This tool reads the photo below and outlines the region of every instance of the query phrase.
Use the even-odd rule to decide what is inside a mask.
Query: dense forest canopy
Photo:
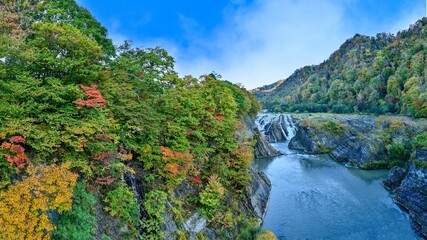
[[[129,41],[116,48],[107,36],[107,30],[85,9],[70,0],[22,1],[7,0],[0,3],[0,139],[0,239],[89,239],[114,237],[108,228],[113,224],[120,232],[120,238],[158,239],[163,237],[160,227],[162,223],[166,200],[174,202],[175,218],[182,218],[183,209],[196,209],[209,219],[209,224],[218,229],[232,229],[251,219],[239,212],[236,200],[242,197],[250,180],[249,170],[252,158],[252,142],[239,142],[234,133],[244,115],[253,116],[261,109],[257,99],[243,88],[219,79],[217,74],[204,75],[199,78],[188,76],[180,78],[174,70],[174,60],[163,48],[134,48]],[[186,199],[173,199],[172,191],[183,182],[194,189]],[[127,184],[126,175],[141,175],[143,189],[133,189]],[[103,206],[102,210],[116,220],[104,226],[107,217],[99,212],[97,205]]]
[[[381,114],[400,114],[417,117],[427,117],[427,93],[426,89],[427,69],[427,17],[411,25],[409,29],[399,32],[395,35],[383,33],[370,37],[357,34],[346,42],[324,62],[315,66],[306,66],[296,71],[288,78],[271,85],[255,89],[254,93],[259,97],[264,107],[272,111],[353,113],[359,112]]]

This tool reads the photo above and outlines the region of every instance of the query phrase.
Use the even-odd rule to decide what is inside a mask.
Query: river
[[[273,144],[273,147],[286,154],[275,158],[256,159],[254,164],[258,170],[266,173],[272,184],[271,194],[268,209],[262,227],[273,231],[279,238],[288,240],[303,239],[372,240],[376,239],[393,240],[408,240],[417,239],[411,227],[409,218],[393,201],[389,192],[384,189],[381,183],[387,176],[387,170],[373,170],[369,171],[351,168],[345,166],[332,160],[328,155],[310,155],[288,149],[286,142]]]

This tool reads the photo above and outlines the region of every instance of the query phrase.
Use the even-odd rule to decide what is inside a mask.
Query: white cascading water
[[[295,136],[297,129],[295,125],[292,120],[291,116],[287,114],[277,114],[265,113],[261,113],[258,117],[256,121],[255,121],[257,126],[261,133],[265,134],[265,133],[269,131],[272,125],[271,123],[277,121],[279,121],[279,125],[281,129],[283,136],[285,136],[286,140],[289,141]],[[283,127],[286,127],[286,132],[285,130]],[[268,128],[266,129],[267,124]]]
[[[280,124],[281,130],[284,136],[286,137],[287,141],[290,141],[295,135],[297,130],[295,125],[292,120],[291,116],[287,114],[283,114],[282,117]],[[283,129],[282,120],[283,118],[284,120],[286,131]],[[287,131],[287,135],[286,133]]]
[[[279,118],[280,122],[279,123],[280,128],[283,136],[285,136],[286,140],[290,140],[288,138],[288,134],[286,132],[283,128],[283,119],[287,119],[285,117],[285,115],[280,115]],[[287,130],[287,123],[285,123],[285,126]]]
[[[287,136],[286,136],[289,141],[296,135],[297,128],[292,120],[292,119],[290,115],[284,115],[284,116],[286,120],[286,126],[288,134]]]
[[[271,127],[271,123],[268,127],[268,129],[265,129],[268,124],[274,121],[276,121],[276,118],[279,116],[275,114],[265,113],[261,113],[260,115],[259,113],[257,120],[256,119],[256,124],[261,133],[265,134],[266,131],[267,133],[270,129]]]

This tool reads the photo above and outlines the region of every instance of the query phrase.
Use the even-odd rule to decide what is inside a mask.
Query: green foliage
[[[112,56],[116,53],[111,39],[107,38],[107,29],[100,24],[92,15],[88,10],[80,6],[73,0],[47,0],[37,4],[38,11],[32,10],[30,3],[21,11],[27,11],[27,13],[34,22],[56,22],[67,23],[80,30],[86,36],[95,40],[99,46],[102,46],[103,52],[108,56]]]
[[[267,230],[263,230],[263,232],[262,230],[258,236],[257,236],[256,240],[277,240],[277,237],[272,232]]]
[[[86,184],[83,180],[75,185],[74,193],[72,209],[61,216],[56,224],[57,228],[52,234],[53,239],[85,240],[91,240],[96,238],[93,235],[95,228],[96,220],[92,213],[94,210],[95,199],[91,193],[86,192]]]
[[[202,205],[201,210],[200,208],[201,213],[207,217],[209,221],[215,221],[215,218],[217,218],[223,207],[222,203],[225,191],[225,190],[219,181],[218,177],[213,175],[209,178],[209,182],[205,190],[200,193],[200,202]]]
[[[262,230],[258,227],[248,226],[242,230],[240,234],[237,239],[240,240],[256,240],[257,236],[261,231]]]
[[[359,34],[348,40],[323,63],[316,66],[307,66],[297,70],[289,78],[270,85],[259,88],[254,92],[261,101],[264,107],[271,111],[312,112],[323,112],[344,113],[359,112],[381,114],[387,113],[392,114],[402,114],[417,117],[427,117],[426,71],[425,70],[427,49],[425,45],[426,39],[427,19],[424,18],[411,25],[410,29],[399,32],[395,35],[383,33],[379,34],[375,37],[363,36]]]
[[[250,225],[249,225],[244,228],[243,229],[237,238],[239,240],[277,240],[277,237],[271,231],[267,230],[261,230],[261,228],[259,227],[254,227]]]
[[[97,78],[97,74],[101,68],[100,63],[102,53],[101,49],[95,41],[84,35],[77,29],[68,24],[48,23],[34,23],[32,26],[34,34],[28,35],[29,45],[35,47],[35,52],[34,61],[30,63],[30,70],[34,76],[43,79],[50,77],[55,78],[59,78],[68,83],[81,83],[87,85],[91,84]]]
[[[140,216],[139,209],[136,199],[133,192],[124,184],[120,183],[114,190],[109,191],[103,201],[108,205],[105,208],[106,211],[110,213],[110,215],[116,217],[120,219],[122,223],[127,224],[132,229],[134,237],[139,232],[137,231],[139,222],[138,220]]]
[[[421,167],[427,169],[427,162],[418,160],[417,161],[416,159],[415,164],[417,167]]]
[[[310,119],[304,119],[300,124],[300,126],[305,127],[313,128],[319,131],[326,132],[333,135],[339,135],[343,133],[347,128],[345,125],[335,120],[318,121]]]
[[[323,129],[332,133],[336,135],[342,133],[344,129],[345,126],[342,124],[338,122],[330,120],[327,121],[320,124],[319,129]]]
[[[235,225],[238,208],[235,198],[243,195],[250,181],[250,167],[253,156],[250,144],[238,141],[235,134],[240,119],[245,115],[255,116],[261,108],[257,98],[242,87],[220,79],[219,75],[212,74],[202,76],[198,79],[188,76],[180,78],[174,70],[174,59],[162,48],[133,48],[128,41],[115,50],[105,28],[85,9],[80,7],[72,0],[48,0],[44,1],[6,1],[7,6],[0,13],[0,58],[7,60],[0,62],[0,142],[6,142],[15,136],[22,136],[26,141],[18,146],[25,148],[25,162],[30,161],[36,164],[48,165],[55,163],[70,162],[72,171],[94,191],[99,192],[106,204],[105,210],[117,218],[132,231],[129,235],[120,237],[137,237],[140,220],[143,225],[144,239],[159,239],[163,237],[160,229],[167,197],[165,191],[171,192],[181,184],[189,184],[193,189],[180,209],[194,209],[199,205],[222,228],[230,229]],[[75,189],[74,205],[71,211],[61,216],[57,223],[57,229],[52,236],[59,239],[92,239],[94,220],[92,216],[93,196],[85,191],[85,185],[82,181]],[[2,147],[0,155],[0,188],[11,188],[13,178],[21,178],[16,170],[10,149]],[[125,172],[142,174],[144,188],[147,192],[144,196],[143,209],[147,212],[141,217],[134,194],[121,180]],[[206,179],[215,179],[210,183],[206,185]]]
[[[388,162],[384,160],[379,160],[381,161],[372,161],[365,163],[364,163],[358,166],[362,169],[368,170],[383,169],[387,169],[389,168],[389,164]]]
[[[418,135],[414,138],[413,143],[414,149],[418,149],[427,148],[427,132],[425,133],[423,133]]]
[[[411,151],[410,145],[406,145],[406,146],[402,143],[394,143],[386,146],[387,152],[388,161],[389,161],[388,167],[390,168],[397,165],[397,166],[404,167],[406,162],[410,159],[410,149]]]
[[[146,212],[148,216],[142,220],[143,235],[142,238],[145,239],[164,239],[164,234],[161,230],[161,225],[164,221],[164,217],[163,215],[165,211],[166,207],[167,194],[164,192],[156,190],[152,190],[146,194],[143,205]]]

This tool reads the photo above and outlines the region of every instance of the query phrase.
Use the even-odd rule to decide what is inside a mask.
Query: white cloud
[[[310,0],[256,0],[252,5],[232,11],[227,11],[230,15],[225,17],[225,22],[209,35],[202,37],[196,34],[186,36],[190,41],[188,49],[174,48],[178,50],[174,56],[176,60],[177,71],[182,75],[189,74],[196,76],[214,71],[221,74],[224,79],[241,83],[249,89],[271,83],[287,77],[297,69],[306,65],[317,64],[323,61],[345,41],[356,33],[351,27],[358,24],[358,19],[346,19],[346,7],[352,6],[349,1],[333,0],[314,1]],[[413,11],[396,18],[395,23],[391,23],[386,26],[379,26],[380,32],[382,27],[391,31],[405,28],[417,18],[417,13]],[[363,34],[376,33],[375,29],[369,28]],[[188,27],[188,18],[186,22]]]
[[[143,47],[151,47],[160,46],[166,49],[176,60],[176,69],[182,76],[189,74],[197,76],[214,71],[222,75],[224,79],[237,83],[241,83],[249,89],[271,83],[289,76],[297,69],[306,65],[317,64],[323,61],[345,41],[356,33],[356,28],[362,34],[374,34],[378,32],[394,32],[406,28],[419,17],[419,3],[411,8],[396,14],[394,21],[388,21],[378,22],[365,13],[363,17],[348,17],[349,10],[354,8],[360,0],[324,0],[320,1],[306,0],[255,0],[250,4],[245,0],[233,0],[236,5],[232,8],[223,10],[224,20],[213,30],[208,32],[196,21],[182,14],[178,15],[181,23],[184,45],[180,45],[171,40],[159,38],[153,39],[134,39],[134,46]],[[121,34],[121,21],[113,21],[109,30],[115,44],[119,44],[128,38]]]
[[[180,73],[197,75],[214,71],[221,74],[224,78],[234,82],[239,82],[248,88],[252,88],[273,82],[288,76],[296,69],[308,64],[317,64],[329,56],[347,36],[344,36],[342,26],[343,11],[342,7],[332,1],[315,1],[305,0],[299,1],[259,0],[247,8],[236,11],[233,16],[226,17],[225,24],[219,27],[211,36],[207,36],[203,41],[199,39],[192,39],[193,43],[197,43],[191,51],[190,58],[188,58],[186,52],[181,52],[176,56],[178,69]],[[207,47],[212,58],[208,58],[202,55],[195,56],[194,52]],[[204,47],[200,45],[200,41],[204,43]]]

